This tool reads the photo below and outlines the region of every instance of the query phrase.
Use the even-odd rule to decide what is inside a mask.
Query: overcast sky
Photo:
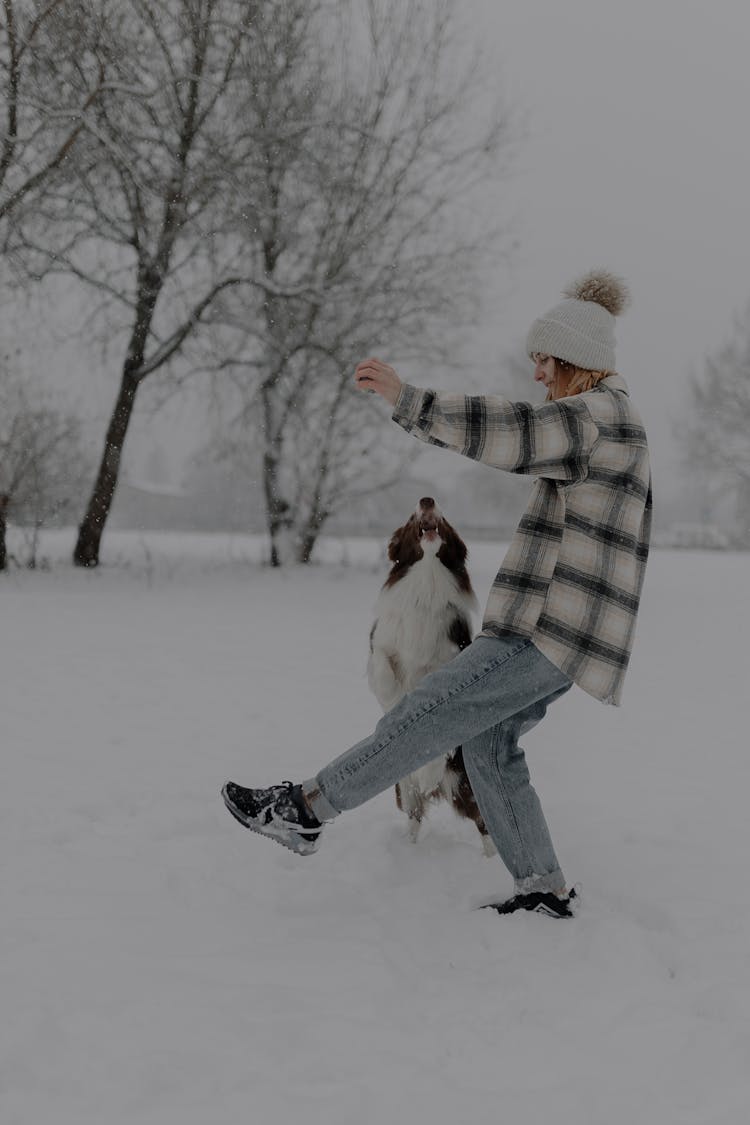
[[[632,291],[633,306],[618,322],[618,367],[628,380],[649,428],[656,485],[672,486],[680,464],[669,421],[687,401],[687,374],[729,334],[733,317],[750,303],[749,207],[750,7],[739,0],[626,0],[461,0],[467,20],[476,20],[487,50],[496,57],[506,93],[525,116],[524,140],[519,146],[512,177],[501,184],[502,205],[515,211],[517,246],[510,271],[504,266],[499,318],[485,334],[521,336],[533,318],[558,301],[562,287],[592,266],[605,266],[626,278]]]

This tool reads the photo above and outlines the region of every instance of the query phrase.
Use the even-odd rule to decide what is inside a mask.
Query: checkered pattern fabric
[[[535,476],[530,501],[495,579],[487,602],[481,634],[515,633],[530,637],[542,653],[584,690],[606,703],[619,704],[631,650],[649,543],[652,502],[648,448],[645,431],[622,376],[612,374],[590,392],[539,405],[493,397],[446,394],[404,385],[392,418],[419,439],[506,471]]]

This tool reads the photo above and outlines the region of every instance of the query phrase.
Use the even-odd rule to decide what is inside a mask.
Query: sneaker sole
[[[304,856],[314,854],[318,849],[318,841],[308,844],[304,850],[300,850],[291,843],[285,840],[281,836],[268,831],[266,827],[259,825],[245,815],[231,800],[226,791],[226,785],[221,791],[222,798],[228,811],[245,828],[290,850],[293,854]]]
[[[553,918],[565,919],[577,917],[573,904],[577,907],[580,897],[578,891],[575,886],[570,889],[566,913],[560,913],[541,903],[531,909],[523,908],[508,912],[500,909],[505,905],[505,901],[498,902],[494,901],[480,902],[475,905],[474,909],[494,909],[498,914],[507,915],[513,914],[536,913],[543,914]]]
[[[504,904],[492,903],[484,903],[474,909],[492,909],[502,916],[524,915],[533,913],[542,914],[555,919],[565,920],[574,918],[575,914],[571,911],[564,913],[559,913],[541,904],[531,909],[523,908],[513,911],[503,911],[500,907]]]

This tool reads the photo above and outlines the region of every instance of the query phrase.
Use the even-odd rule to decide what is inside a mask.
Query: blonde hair
[[[602,379],[614,373],[607,370],[596,371],[577,367],[573,364],[553,357],[557,371],[570,375],[570,380],[564,395],[567,397],[592,390]],[[547,401],[552,401],[552,394],[550,390],[547,396]]]

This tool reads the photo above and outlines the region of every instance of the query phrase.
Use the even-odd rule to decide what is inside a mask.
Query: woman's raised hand
[[[402,381],[392,367],[375,358],[370,358],[360,362],[355,371],[355,383],[359,389],[376,393],[380,395],[393,406],[399,397],[402,385]]]

